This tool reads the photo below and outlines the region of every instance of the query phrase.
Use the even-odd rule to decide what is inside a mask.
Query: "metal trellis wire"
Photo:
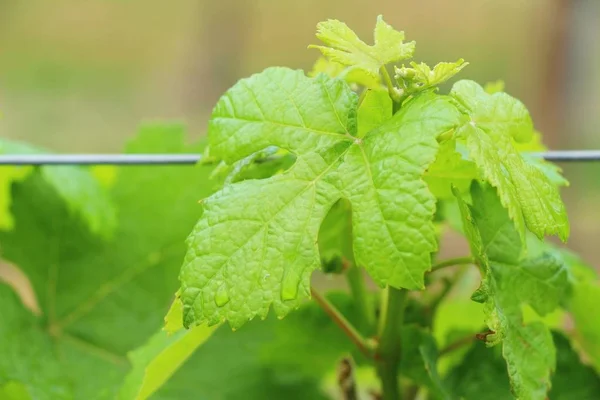
[[[17,155],[0,155],[0,165],[35,165],[39,166],[44,165],[194,165],[202,159],[202,155],[198,154],[51,154],[19,154]],[[600,150],[567,150],[565,151],[549,151],[541,153],[523,153],[535,157],[541,157],[548,161],[559,162],[583,162],[600,161]]]

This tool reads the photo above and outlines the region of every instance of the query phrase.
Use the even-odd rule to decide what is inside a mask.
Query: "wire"
[[[0,165],[35,165],[39,166],[44,165],[193,165],[199,162],[202,157],[200,154],[64,154],[60,155],[40,154],[19,154],[17,155],[0,155]],[[546,161],[563,162],[587,162],[600,161],[600,150],[572,150],[570,151],[551,151],[540,153],[523,153],[535,157],[543,157]]]
[[[202,156],[198,154],[75,154],[53,155],[35,154],[37,155],[20,155],[0,155],[0,165],[105,165],[193,165],[200,161]]]
[[[531,155],[543,157],[546,161],[562,162],[579,162],[600,161],[600,150],[571,150],[569,151],[549,151],[542,153],[530,153]]]

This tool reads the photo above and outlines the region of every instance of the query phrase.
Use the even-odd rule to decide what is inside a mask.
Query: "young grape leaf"
[[[420,63],[410,62],[412,68],[408,68],[403,65],[401,68],[395,67],[395,78],[406,94],[410,95],[416,92],[431,88],[441,84],[450,79],[469,64],[460,58],[457,62],[441,62],[435,65],[433,71],[426,63]]]
[[[116,181],[110,190],[110,198],[119,210],[118,227],[111,240],[103,240],[92,233],[88,224],[70,212],[69,206],[40,173],[36,172],[20,183],[13,185],[12,214],[15,220],[14,229],[0,232],[3,257],[23,270],[30,280],[43,315],[37,319],[22,313],[28,312],[2,299],[0,305],[3,317],[9,308],[31,321],[31,335],[18,331],[2,343],[10,348],[14,357],[1,357],[0,382],[11,380],[23,383],[29,391],[41,389],[42,393],[34,398],[58,398],[35,382],[58,379],[66,381],[71,394],[63,397],[79,399],[114,399],[128,367],[127,353],[145,342],[162,324],[162,318],[177,286],[176,274],[185,251],[182,239],[202,212],[200,206],[194,207],[200,196],[207,195],[212,191],[208,167],[191,167],[171,166],[157,167],[129,166],[118,169]],[[128,152],[147,153],[157,152],[186,153],[202,151],[200,146],[184,146],[182,129],[177,126],[145,127],[137,139],[128,146]],[[36,367],[22,368],[30,363]]]
[[[71,213],[80,216],[88,225],[92,232],[106,238],[111,236],[116,226],[116,211],[110,201],[106,192],[91,175],[87,170],[73,166],[43,166],[39,168],[43,178],[50,186],[64,201]],[[9,211],[10,203],[10,187],[12,183],[26,178],[35,169],[30,167],[0,167],[0,229],[11,229],[13,221]],[[23,143],[0,139],[0,154],[43,154],[43,151]]]
[[[462,80],[456,83],[450,93],[464,109],[470,120],[457,130],[456,137],[466,142],[472,160],[477,164],[483,177],[497,189],[503,206],[507,208],[510,216],[522,238],[525,239],[525,227],[538,236],[557,234],[564,241],[568,238],[569,226],[564,204],[555,185],[537,168],[526,162],[516,150],[513,141],[526,142],[531,140],[534,132],[530,116],[523,104],[505,93],[488,94],[475,82]]]
[[[493,188],[487,185],[483,186],[474,182],[471,192],[473,203],[472,207],[463,202],[457,191],[457,197],[462,214],[465,231],[473,252],[482,270],[483,278],[480,288],[473,294],[473,300],[483,303],[487,326],[493,333],[487,337],[490,346],[502,342],[503,355],[506,361],[511,382],[511,389],[517,398],[534,399],[544,399],[550,387],[550,377],[555,367],[555,350],[549,330],[542,323],[523,324],[521,308],[522,304],[528,304],[541,316],[553,311],[565,297],[568,286],[568,273],[561,260],[548,253],[532,258],[523,258],[520,236]]]
[[[271,305],[280,318],[296,307],[304,296],[308,295],[311,272],[321,264],[316,244],[319,228],[329,209],[342,197],[351,202],[354,239],[354,253],[357,264],[365,267],[378,284],[422,290],[424,272],[430,268],[430,253],[436,250],[435,228],[432,221],[436,202],[422,179],[423,172],[434,159],[438,146],[436,137],[459,123],[459,113],[447,97],[426,93],[413,99],[390,119],[361,138],[357,137],[357,97],[344,82],[322,75],[310,79],[301,72],[283,68],[270,68],[261,73],[240,81],[221,98],[214,111],[209,125],[210,153],[231,163],[272,144],[288,150],[297,156],[296,163],[286,172],[260,181],[249,180],[229,185],[204,201],[204,213],[188,239],[189,248],[180,275],[186,327],[205,321],[212,325],[226,319],[235,329],[257,315],[264,319]]]
[[[308,47],[319,49],[323,55],[338,63],[348,66],[352,66],[363,71],[373,77],[379,77],[379,69],[389,63],[413,57],[415,46],[415,42],[404,43],[405,36],[403,31],[397,31],[383,20],[382,16],[378,16],[374,34],[375,45],[369,46],[364,42],[344,23],[337,20],[331,20],[320,22],[317,26],[317,38],[324,42],[326,46],[312,45]]]
[[[505,82],[502,80],[497,80],[495,81],[490,81],[485,84],[484,88],[485,92],[491,95],[500,92],[504,92],[505,90]]]
[[[379,75],[374,76],[355,66],[347,67],[334,61],[326,59],[325,57],[320,57],[313,66],[312,70],[307,75],[311,77],[316,77],[319,73],[323,73],[331,77],[342,79],[351,84],[355,84],[363,86],[366,88],[377,89],[381,87],[381,79]]]

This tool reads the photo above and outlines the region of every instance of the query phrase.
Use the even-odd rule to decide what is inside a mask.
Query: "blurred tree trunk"
[[[223,92],[240,78],[248,38],[251,32],[255,6],[256,2],[244,0],[218,0],[201,2],[198,21],[198,31],[193,43],[185,87],[183,95],[186,111],[193,113],[203,108],[202,104],[210,108],[215,103]]]
[[[561,138],[565,133],[567,89],[569,82],[569,77],[567,70],[571,40],[571,29],[573,10],[576,0],[556,0],[547,3],[553,10],[545,31],[547,33],[541,39],[546,50],[544,61],[545,69],[542,76],[538,102],[540,109],[539,115],[541,115],[538,125],[545,138],[545,142],[552,148],[561,145]]]
[[[569,65],[567,73],[567,127],[569,135],[569,144],[580,146],[590,146],[599,147],[600,139],[598,135],[598,126],[600,126],[600,116],[598,112],[600,105],[600,47],[600,1],[596,0],[579,0],[575,2],[572,29],[571,47],[568,61]]]

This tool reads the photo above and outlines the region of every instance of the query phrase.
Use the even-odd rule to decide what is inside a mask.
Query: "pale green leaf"
[[[569,186],[569,182],[562,176],[562,169],[557,165],[553,163],[545,161],[541,156],[534,156],[527,154],[522,154],[522,155],[526,162],[540,170],[555,186]],[[514,141],[513,143],[516,149],[520,152],[543,152],[547,150],[547,148],[542,142],[541,134],[535,130],[534,133],[530,141],[522,143]]]
[[[423,171],[434,161],[438,146],[436,137],[459,123],[459,113],[448,98],[430,93],[415,98],[377,129],[372,130],[363,138],[357,138],[357,97],[344,82],[321,75],[313,79],[305,77],[302,72],[281,68],[270,68],[261,73],[240,81],[223,96],[215,108],[209,127],[211,153],[232,163],[273,144],[296,154],[296,163],[286,172],[266,179],[244,181],[230,185],[204,201],[204,214],[187,240],[189,249],[180,275],[186,327],[204,321],[214,324],[226,319],[235,328],[256,316],[265,317],[271,305],[280,317],[299,305],[308,292],[311,272],[321,264],[316,244],[319,228],[330,207],[342,197],[351,202],[354,239],[354,253],[357,264],[365,267],[378,284],[422,290],[424,272],[430,268],[430,255],[437,247],[433,220],[435,201],[422,178]]]
[[[479,168],[483,177],[497,189],[503,205],[508,211],[522,238],[525,239],[525,227],[538,236],[557,234],[563,241],[567,239],[569,232],[569,225],[564,205],[557,188],[540,169],[526,162],[513,146],[513,138],[518,141],[529,141],[534,131],[528,112],[520,102],[504,93],[486,94],[479,85],[471,81],[460,81],[454,85],[451,93],[464,108],[470,120],[457,130],[457,137],[466,142],[471,158]]]
[[[164,319],[164,325],[163,329],[167,334],[171,335],[183,329],[183,305],[180,298],[178,292],[175,299],[171,305]]]
[[[484,87],[485,92],[491,95],[500,92],[504,92],[505,86],[505,82],[502,80],[497,80],[495,81],[491,81],[486,83]]]
[[[353,66],[364,71],[374,77],[379,76],[379,69],[387,64],[412,57],[415,47],[415,42],[404,43],[404,32],[398,31],[383,21],[379,15],[374,32],[374,45],[370,46],[364,42],[344,23],[337,20],[328,20],[317,24],[317,38],[324,42],[325,46],[312,45],[308,47],[319,49],[324,55],[333,61],[348,66]]]
[[[562,186],[569,186],[569,181],[562,176],[562,169],[558,166],[550,162],[545,161],[542,157],[538,156],[533,156],[526,154],[522,154],[524,160],[530,165],[538,169],[541,173],[545,175],[550,182],[557,187]]]
[[[181,330],[171,335],[164,331],[158,332],[145,344],[128,355],[133,367],[127,376],[119,394],[119,398],[125,400],[144,400],[148,398],[165,384],[174,373],[188,360],[197,349],[211,337],[217,327],[197,326],[189,330]],[[180,310],[179,315],[183,315]]]
[[[550,387],[550,377],[555,368],[555,351],[550,333],[547,327],[537,321],[524,326],[521,308],[522,304],[529,304],[539,315],[544,315],[554,310],[566,296],[568,285],[568,274],[561,260],[548,253],[532,258],[523,258],[520,237],[496,193],[492,187],[474,184],[471,191],[473,206],[466,205],[458,195],[464,222],[466,235],[483,273],[483,279],[480,287],[473,296],[474,300],[484,303],[486,323],[493,334],[488,336],[488,344],[493,345],[502,342],[502,352],[507,364],[512,390],[516,398],[531,399],[544,399]]]
[[[494,135],[506,135],[518,142],[526,142],[530,141],[534,133],[533,124],[527,108],[518,100],[503,92],[498,92],[491,95],[485,92],[483,88],[474,81],[466,80],[461,80],[454,84],[451,93],[467,111],[470,118],[470,124],[474,125],[486,133]]]
[[[367,90],[358,109],[358,136],[362,137],[370,131],[378,127],[392,117],[392,101],[387,91],[379,90]]]
[[[472,161],[465,160],[455,149],[456,144],[454,140],[443,141],[440,147],[435,162],[428,168],[424,176],[430,190],[438,198],[453,198],[452,189],[453,186],[461,192],[468,192],[472,180],[478,178],[478,171],[475,165]]]

